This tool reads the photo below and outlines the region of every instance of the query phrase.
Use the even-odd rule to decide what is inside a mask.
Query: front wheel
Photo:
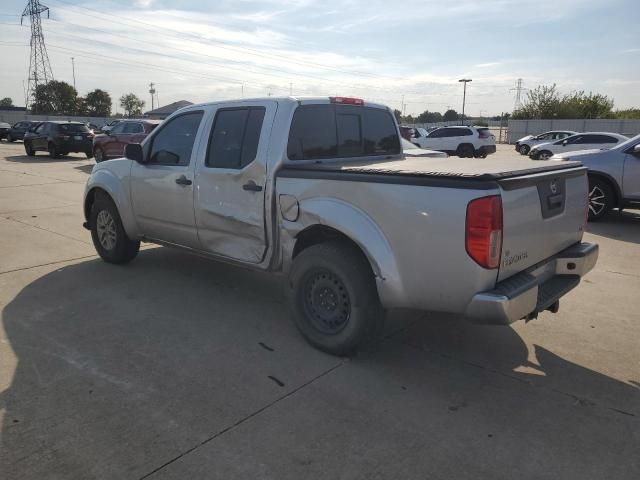
[[[119,213],[114,203],[109,196],[103,193],[96,193],[96,199],[91,210],[90,219],[91,233],[94,246],[97,252],[103,260],[109,263],[120,264],[128,263],[136,257],[140,246],[140,242],[129,239],[123,227]]]
[[[549,160],[553,155],[553,153],[549,151],[545,150],[542,150],[538,155],[538,160]]]
[[[613,193],[611,188],[608,183],[597,178],[589,178],[589,204],[588,221],[597,221],[603,218],[611,209],[613,205]]]
[[[35,156],[36,154],[36,153],[31,143],[32,142],[26,142],[24,143],[25,151],[28,156]]]
[[[378,296],[374,276],[368,261],[361,251],[354,246],[342,241],[332,241],[311,246],[302,251],[294,260],[289,279],[288,289],[291,312],[296,325],[307,341],[316,347],[330,354],[341,355],[352,353],[367,341],[375,338],[383,325],[384,312]]]
[[[519,148],[519,153],[522,155],[526,155],[529,153],[530,149],[531,148],[527,145],[521,145]]]

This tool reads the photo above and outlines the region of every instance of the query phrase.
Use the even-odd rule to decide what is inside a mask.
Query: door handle
[[[185,175],[182,175],[176,179],[175,182],[176,184],[183,185],[191,185],[193,180],[187,179]]]
[[[253,181],[249,181],[249,182],[243,185],[242,188],[246,191],[259,192],[263,190],[263,186],[258,185]]]

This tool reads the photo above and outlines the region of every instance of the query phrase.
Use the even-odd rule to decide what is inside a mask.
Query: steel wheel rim
[[[328,335],[337,335],[347,326],[350,316],[351,310],[350,298],[346,286],[338,277],[328,270],[314,271],[307,276],[303,289],[304,300],[303,298],[304,307],[313,327],[321,333]]]
[[[549,159],[551,155],[548,153],[544,152],[540,154],[539,157],[542,160],[547,160]]]
[[[523,146],[520,147],[520,153],[524,155],[526,154],[528,149],[527,148],[527,147],[523,145]]]
[[[98,213],[96,220],[96,228],[98,239],[102,247],[106,250],[111,250],[116,246],[117,236],[115,221],[110,212],[106,210],[103,210]]]
[[[603,190],[599,186],[594,186],[589,193],[589,210],[592,214],[596,216],[600,215],[606,206],[606,196]]]

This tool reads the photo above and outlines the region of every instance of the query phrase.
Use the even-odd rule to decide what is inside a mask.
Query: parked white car
[[[438,158],[447,158],[448,154],[444,152],[423,149],[403,138],[401,138],[401,143],[403,151],[405,157],[415,157]]]
[[[446,152],[447,154],[462,157],[483,157],[496,152],[495,136],[490,131],[487,127],[467,126],[449,126],[439,128],[425,135],[418,131],[410,141],[421,148]]]
[[[537,135],[528,135],[515,142],[515,150],[523,155],[527,155],[534,146],[555,141],[562,140],[570,136],[577,134],[579,132],[569,131],[550,131]]]
[[[555,142],[544,143],[536,146],[530,150],[529,157],[534,160],[547,160],[555,154],[581,150],[600,149],[609,149],[630,139],[626,136],[615,133],[605,132],[587,132],[577,134]]]

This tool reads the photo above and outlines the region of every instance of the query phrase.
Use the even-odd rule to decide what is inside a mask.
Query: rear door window
[[[141,123],[137,122],[127,122],[125,124],[123,133],[132,134],[142,133],[143,132],[143,128]]]
[[[249,107],[251,108],[223,109],[217,112],[210,138],[207,157],[205,163],[206,167],[239,169],[243,168],[255,160],[257,152],[265,111],[264,107]]]
[[[58,125],[59,130],[65,133],[84,133],[89,132],[89,130],[87,126],[83,124],[59,124],[59,127]]]
[[[298,107],[294,115],[289,136],[287,151],[290,160],[300,160],[355,157],[363,156],[400,154],[400,143],[395,122],[389,112],[378,108],[338,105],[306,105]]]

